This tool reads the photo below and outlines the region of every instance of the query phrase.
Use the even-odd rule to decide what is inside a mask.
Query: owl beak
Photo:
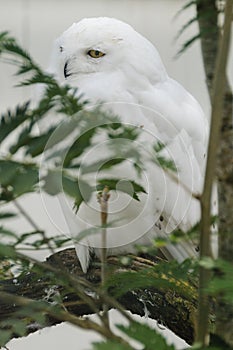
[[[73,74],[69,73],[68,67],[68,63],[69,63],[67,60],[64,66],[64,77],[67,78]]]

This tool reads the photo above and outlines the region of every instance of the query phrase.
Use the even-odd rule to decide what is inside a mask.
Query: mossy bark
[[[217,161],[216,175],[218,182],[219,208],[219,257],[226,260],[231,263],[233,268],[233,217],[232,213],[233,203],[233,159],[232,155],[233,147],[233,126],[232,122],[233,110],[233,93],[227,78],[224,93],[224,103],[221,128],[221,133]],[[209,90],[210,98],[212,97],[212,92],[214,76],[220,31],[218,25],[219,14],[218,13],[218,2],[210,0],[197,1],[196,5],[199,25],[201,34],[201,45],[207,85]],[[219,297],[216,314],[217,318],[216,325],[216,333],[226,341],[231,346],[233,346],[233,309],[232,305],[226,304]]]
[[[197,292],[195,286],[192,300],[188,299],[172,290],[157,289],[153,288],[141,289],[129,292],[121,296],[118,300],[125,309],[130,311],[135,314],[143,316],[147,313],[149,317],[156,320],[173,331],[179,336],[191,344],[194,339],[194,327],[197,305]],[[71,290],[67,291],[62,285],[55,285],[56,279],[48,274],[41,278],[41,270],[39,274],[32,270],[17,279],[4,280],[0,282],[0,291],[8,293],[15,296],[21,296],[35,300],[48,300],[48,291],[58,292],[63,302],[64,307],[72,314],[79,316],[95,313],[85,302],[80,299],[76,293]],[[74,249],[66,249],[50,256],[45,263],[55,268],[62,268],[77,279],[84,278],[90,283],[95,286],[100,285],[101,275],[100,266],[100,262],[94,258],[87,275],[83,274]],[[108,268],[113,269],[117,273],[127,270],[132,270],[136,271],[152,266],[156,262],[143,258],[130,256],[130,266],[122,266],[118,257],[107,257]],[[13,317],[14,312],[18,310],[17,303],[13,304],[0,300],[0,321]],[[46,323],[43,327],[53,325],[62,321],[48,315]],[[28,320],[28,333],[36,331],[40,326],[35,324],[32,320]],[[101,309],[102,303],[98,298],[94,300],[96,308]],[[112,294],[110,289],[109,294]]]

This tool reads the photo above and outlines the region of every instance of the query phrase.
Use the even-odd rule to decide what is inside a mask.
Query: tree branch
[[[233,204],[233,196],[232,175],[233,171],[232,152],[231,154],[233,137],[232,116],[232,104],[233,98],[229,83],[226,77],[226,70],[229,47],[231,27],[233,0],[227,0],[225,6],[225,18],[222,38],[219,34],[218,23],[218,13],[216,2],[209,0],[205,1],[197,1],[198,22],[202,33],[201,40],[202,50],[205,70],[207,79],[207,83],[212,104],[212,113],[210,138],[204,191],[201,202],[202,204],[201,257],[210,256],[209,238],[210,232],[210,200],[213,180],[213,176],[217,173],[218,178],[219,206],[219,256],[229,261],[233,260],[233,237],[232,233],[233,221],[233,217],[231,212]],[[208,317],[208,299],[205,295],[204,290],[207,286],[210,279],[210,273],[201,267],[200,276],[199,306],[198,329],[197,340],[203,344],[207,344],[208,325],[207,321]],[[220,301],[217,310],[217,333],[222,337],[230,344],[233,345],[232,332],[232,316],[233,312],[232,307]],[[218,50],[218,37],[221,41],[221,45]],[[206,17],[206,13],[211,14],[211,17]],[[216,65],[214,59],[217,55],[217,60]]]
[[[196,312],[197,299],[195,293],[191,301],[171,290],[162,290],[149,288],[128,292],[119,298],[115,305],[111,304],[111,300],[103,299],[108,303],[109,307],[118,307],[118,301],[126,309],[138,315],[145,316],[146,308],[151,318],[156,320],[166,326],[190,344],[193,340],[193,335],[194,323]],[[11,293],[11,300],[4,298],[4,294],[1,294],[0,307],[0,321],[4,320],[11,316],[17,311],[21,304],[22,299],[17,299],[18,297],[33,300],[37,300],[54,301],[48,295],[48,290],[58,290],[64,306],[67,311],[75,317],[93,313],[92,307],[78,296],[78,294],[66,289],[63,285],[54,286],[54,278],[50,279],[49,274],[41,279],[41,273],[37,275],[33,268],[31,272],[21,276],[17,279],[5,280],[0,282],[0,289],[1,293]],[[50,256],[44,264],[47,269],[48,264],[53,268],[57,268],[59,259],[59,269],[63,266],[63,272],[67,271],[73,277],[81,280],[86,279],[87,285],[91,285],[95,288],[99,287],[101,279],[101,271],[99,262],[95,258],[86,276],[84,275],[80,266],[74,249],[66,249]],[[120,273],[122,268],[130,270],[138,270],[147,268],[155,264],[153,261],[138,257],[129,256],[132,261],[130,267],[122,267],[122,265],[117,257],[107,257],[108,267],[114,268],[116,273]],[[67,320],[63,314],[57,317],[55,313],[44,310],[47,317],[45,326],[50,326]],[[101,310],[103,302],[101,298],[94,298],[95,308]],[[28,333],[38,330],[32,326],[32,321],[28,321]]]

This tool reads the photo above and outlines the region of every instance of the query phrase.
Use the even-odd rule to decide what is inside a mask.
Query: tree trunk
[[[232,123],[233,107],[233,97],[229,82],[227,81],[225,89],[224,108],[222,119],[221,134],[218,156],[216,173],[218,181],[219,209],[219,257],[233,264],[233,236],[232,232],[233,226],[233,217],[232,213],[233,203],[233,159],[232,155],[233,147],[233,127]],[[216,2],[212,0],[203,0],[196,3],[199,26],[201,34],[201,45],[205,70],[210,97],[212,96],[212,90],[215,66],[217,54],[219,33],[218,24],[218,11]],[[226,341],[229,345],[233,346],[233,307],[224,303],[219,297],[217,309],[216,333]]]

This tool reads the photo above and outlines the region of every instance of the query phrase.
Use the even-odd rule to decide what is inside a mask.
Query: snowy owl
[[[99,105],[102,110],[113,113],[119,117],[121,122],[138,130],[138,137],[134,140],[120,137],[109,140],[107,133],[101,136],[97,135],[83,156],[80,173],[91,185],[95,186],[98,178],[111,179],[120,179],[118,187],[111,191],[108,203],[107,254],[121,254],[135,252],[135,244],[148,245],[154,237],[168,238],[170,233],[176,229],[186,231],[201,219],[199,203],[192,195],[202,192],[208,134],[208,123],[198,102],[177,82],[169,77],[157,50],[152,44],[129,25],[113,18],[100,17],[84,19],[68,28],[56,41],[50,70],[60,83],[65,83],[78,88],[77,94],[83,94],[93,107]],[[74,238],[77,255],[84,273],[88,268],[93,253],[99,256],[101,246],[100,207],[94,192],[90,200],[81,204],[76,216],[72,213],[67,216],[71,232]],[[104,160],[112,154],[116,157],[116,149],[120,159],[126,148],[140,152],[142,159],[137,163],[131,156],[111,168],[100,169],[94,173],[85,174],[86,167],[98,160]],[[174,245],[168,244],[162,251],[168,259],[176,259],[180,262],[187,258],[196,254],[196,248],[190,240]],[[156,143],[162,145],[159,155],[164,159],[170,159],[177,167],[175,174],[162,168],[152,159]],[[132,180],[146,190],[138,194],[139,201],[121,190],[122,181],[130,186]],[[79,233],[88,228],[96,228],[95,233],[86,236],[78,242]]]

